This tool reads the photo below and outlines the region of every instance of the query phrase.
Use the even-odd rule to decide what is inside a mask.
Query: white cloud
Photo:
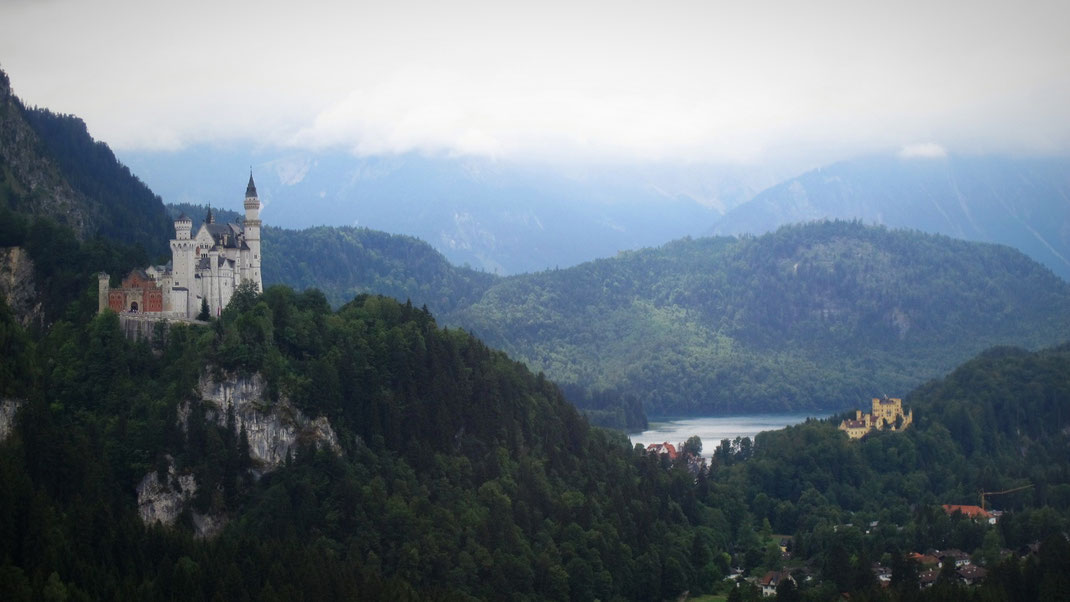
[[[917,158],[930,159],[945,158],[947,155],[947,150],[939,144],[932,142],[910,144],[901,148],[898,154],[900,158],[909,159]]]
[[[795,3],[760,0],[745,3],[680,0],[669,3],[553,0],[519,4],[487,0],[370,2],[225,2],[188,0],[180,6],[132,0],[55,0],[42,3],[0,3],[0,65],[10,74],[15,92],[29,103],[83,116],[94,135],[119,148],[174,148],[199,142],[251,137],[260,143],[307,147],[342,146],[366,154],[418,151],[491,156],[529,155],[567,159],[586,157],[679,160],[760,160],[772,153],[861,152],[898,149],[905,140],[939,140],[950,152],[1070,152],[1070,38],[1063,31],[1070,7],[1066,2],[990,2],[980,11],[974,2],[914,0],[888,4],[835,0]]]

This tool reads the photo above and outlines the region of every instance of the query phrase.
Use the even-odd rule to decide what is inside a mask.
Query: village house
[[[967,585],[973,585],[978,583],[984,579],[987,573],[985,569],[972,564],[963,567],[957,570],[957,574],[961,582]]]
[[[668,455],[670,460],[675,460],[678,456],[678,452],[673,444],[666,442],[661,443],[653,443],[648,445],[646,449],[647,453],[650,453],[658,455]]]
[[[922,571],[919,575],[919,588],[923,589],[927,589],[933,586],[939,578],[940,570],[935,568]]]
[[[975,505],[960,505],[946,504],[941,507],[950,516],[959,513],[963,516],[978,521],[986,521],[992,524],[996,524],[996,516],[980,507]]]
[[[787,580],[794,584],[796,583],[794,578],[788,572],[769,571],[763,577],[759,579],[758,583],[764,597],[768,597],[775,596],[777,587],[782,581]]]

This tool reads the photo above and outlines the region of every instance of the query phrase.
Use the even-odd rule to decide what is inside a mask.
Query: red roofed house
[[[952,515],[958,512],[967,517],[977,520],[987,520],[991,523],[995,523],[995,519],[993,515],[980,507],[975,505],[952,505],[946,504],[942,506],[944,510],[948,515]]]
[[[923,567],[932,566],[940,567],[940,559],[932,555],[921,554],[916,552],[913,552],[907,555],[907,558],[916,562]]]
[[[675,460],[678,454],[674,446],[671,443],[666,442],[662,443],[653,443],[647,446],[647,453],[655,453],[659,455],[667,454],[671,460]]]

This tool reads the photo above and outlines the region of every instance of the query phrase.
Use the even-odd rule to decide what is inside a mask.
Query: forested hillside
[[[263,276],[265,285],[284,284],[300,290],[315,288],[322,291],[333,306],[338,307],[362,293],[382,294],[430,308],[435,313],[446,313],[473,304],[497,278],[492,274],[453,266],[428,244],[415,238],[356,227],[320,227],[294,231],[268,225],[262,228]],[[167,205],[172,220],[183,212],[193,220],[193,232],[197,231],[206,213],[206,206],[182,203]],[[222,222],[240,222],[243,216],[234,210],[213,208],[216,219]]]
[[[465,328],[567,387],[570,397],[600,423],[630,429],[644,426],[639,406],[656,415],[841,408],[878,394],[900,394],[988,347],[1007,344],[1037,347],[1064,342],[1070,332],[1070,286],[1012,248],[844,222],[825,222],[784,228],[763,237],[687,239],[570,268],[504,278],[452,266],[422,241],[358,228],[320,228],[298,231],[265,228],[265,279],[304,288],[321,286],[334,306],[362,292],[379,292],[424,305],[443,316],[443,322]],[[201,217],[204,207],[177,205],[170,210]]]
[[[160,199],[118,161],[105,143],[94,140],[89,134],[83,121],[73,115],[60,115],[43,108],[28,108],[12,93],[7,76],[0,70],[0,210],[9,210],[34,218],[48,218],[72,229],[80,239],[103,237],[142,247],[154,259],[167,252],[167,241],[172,228]]]
[[[831,423],[814,421],[748,440],[719,443],[709,475],[631,447],[623,437],[588,427],[550,382],[461,331],[439,328],[429,313],[387,298],[361,296],[334,312],[321,294],[273,287],[260,296],[245,289],[211,327],[174,326],[165,344],[131,343],[119,332],[117,317],[109,312],[82,323],[61,321],[37,342],[26,336],[0,304],[0,349],[16,369],[0,396],[23,400],[14,427],[0,443],[0,593],[4,599],[208,599],[218,594],[235,599],[455,599],[664,599],[718,589],[730,565],[756,576],[777,568],[797,572],[802,599],[824,600],[849,590],[862,599],[1048,599],[1067,586],[1070,550],[1064,537],[1070,501],[1066,431],[1070,417],[1060,409],[1070,390],[1070,348],[1045,351],[994,350],[906,397],[918,424],[903,433],[879,433],[852,442]],[[274,400],[285,396],[310,415],[326,415],[337,430],[343,453],[303,448],[276,472],[255,479],[244,434],[206,419],[202,410],[177,416],[205,370],[263,373]],[[200,485],[192,504],[228,518],[217,537],[198,541],[186,521],[173,528],[143,526],[135,513],[134,485],[170,462]],[[921,595],[906,552],[954,545],[990,570],[984,586],[970,590],[949,581]],[[997,527],[943,514],[941,503],[971,503],[978,489],[1024,485],[1034,487],[993,503],[1005,512]],[[880,560],[893,569],[893,588],[880,595],[868,563]],[[1040,542],[1040,555],[1021,560],[1000,550]],[[774,532],[793,534],[790,558],[781,555]],[[758,594],[744,584],[731,595],[754,600]],[[807,564],[815,580],[803,581]]]
[[[885,555],[929,549],[961,549],[989,567],[989,586],[1001,595],[991,599],[1060,599],[1070,584],[1065,574],[1043,575],[1037,563],[1022,565],[999,550],[1015,550],[1066,531],[1070,514],[1070,447],[1068,443],[1070,384],[1070,346],[1035,352],[1009,348],[992,349],[961,366],[945,378],[920,387],[903,400],[914,412],[916,424],[902,433],[876,432],[859,441],[852,441],[835,428],[838,420],[816,421],[756,436],[751,454],[741,454],[738,444],[724,440],[716,451],[710,498],[735,499],[754,513],[754,522],[768,521],[775,532],[795,534],[793,554],[810,560],[837,589],[828,588],[825,593],[873,587],[873,578],[865,568]],[[939,507],[944,504],[980,504],[979,491],[1001,491],[1025,486],[1022,490],[988,499],[990,509],[1005,511],[995,527],[946,514]],[[1058,552],[1059,571],[1070,568],[1070,551],[1064,538],[1050,541]],[[962,599],[964,592],[952,591],[934,599]]]
[[[658,599],[709,588],[726,567],[722,544],[697,527],[708,520],[696,504],[692,475],[635,451],[622,436],[590,428],[553,384],[463,332],[439,328],[429,313],[384,297],[361,296],[334,312],[321,294],[273,286],[261,296],[242,290],[212,327],[173,327],[165,345],[132,344],[121,335],[117,317],[109,312],[84,323],[60,321],[36,344],[24,337],[6,311],[0,311],[0,346],[21,369],[4,392],[25,400],[14,430],[0,445],[0,590],[5,600],[39,598],[61,590],[74,599],[208,599],[219,593],[234,599],[443,599],[466,595],[487,599]],[[199,372],[214,370],[263,373],[274,396],[285,396],[306,412],[330,418],[344,452],[304,450],[277,472],[255,481],[241,447],[245,437],[192,413],[183,429],[177,416],[179,402],[193,397]],[[201,493],[194,503],[229,517],[228,527],[214,540],[197,542],[187,528],[142,527],[135,512],[134,488],[140,477],[173,460],[180,474],[195,474]]]
[[[648,412],[659,415],[844,407],[877,394],[900,394],[992,345],[1011,344],[1035,347],[1063,342],[1070,331],[1070,285],[1012,248],[842,222],[825,222],[783,228],[763,237],[684,239],[658,248],[625,253],[572,268],[503,279],[492,286],[478,303],[448,316],[448,322],[459,324],[557,381],[595,388],[617,387],[638,395]]]
[[[117,161],[108,146],[89,137],[84,122],[73,116],[57,115],[45,109],[27,108],[11,92],[7,76],[0,70],[0,246],[24,249],[33,263],[33,278],[10,284],[29,289],[23,292],[30,306],[40,306],[40,313],[31,319],[40,326],[59,318],[71,302],[88,294],[91,286],[94,299],[79,304],[80,310],[95,305],[95,284],[90,281],[95,273],[103,270],[118,278],[132,269],[162,258],[173,228],[159,198]]]

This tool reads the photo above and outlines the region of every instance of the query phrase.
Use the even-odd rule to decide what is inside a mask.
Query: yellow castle
[[[908,413],[903,413],[902,402],[901,398],[883,398],[872,398],[872,412],[864,415],[861,410],[856,410],[856,418],[844,420],[838,428],[846,432],[849,438],[856,439],[863,437],[872,430],[879,429],[888,429],[894,431],[902,431],[912,424],[912,410]]]

